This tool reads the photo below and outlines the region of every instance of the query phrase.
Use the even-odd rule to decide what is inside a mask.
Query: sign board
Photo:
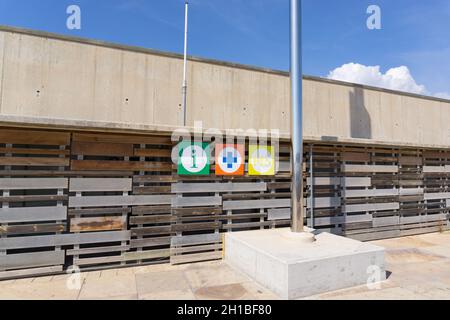
[[[216,164],[215,168],[215,172],[217,176],[243,176],[245,173],[245,149],[244,145],[224,144],[216,144],[216,153],[215,162]]]
[[[249,161],[248,168],[250,176],[271,176],[275,175],[275,160],[274,147],[270,146],[266,146],[250,145],[249,148]]]
[[[178,157],[178,175],[191,175],[193,176],[198,175],[210,175],[210,148],[208,143],[198,142],[182,142],[178,144],[179,159]]]

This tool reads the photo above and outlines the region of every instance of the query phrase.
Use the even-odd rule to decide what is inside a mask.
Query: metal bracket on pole
[[[301,15],[302,11],[301,0],[290,0],[290,65],[291,87],[291,103],[292,111],[291,131],[292,149],[291,149],[292,163],[292,232],[299,233],[304,231],[303,181],[303,131],[302,127],[303,123],[302,106],[302,32],[301,24],[302,22]]]

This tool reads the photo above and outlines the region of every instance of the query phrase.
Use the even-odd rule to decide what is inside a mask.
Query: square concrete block
[[[225,238],[225,259],[230,266],[245,273],[254,280],[275,293],[283,299],[296,299],[322,293],[366,284],[386,280],[385,261],[385,252],[384,248],[354,240],[326,233],[317,234],[315,242],[306,242],[288,229],[269,230],[228,233]]]

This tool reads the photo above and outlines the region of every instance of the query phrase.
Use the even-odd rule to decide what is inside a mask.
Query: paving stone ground
[[[158,265],[90,272],[81,274],[81,288],[69,289],[67,285],[70,281],[68,275],[33,278],[0,282],[0,299],[40,300],[65,299],[95,300],[102,299],[134,300],[138,299],[149,300],[192,300],[196,299],[239,300],[277,300],[276,296],[244,275],[232,269],[222,261],[209,262],[177,266],[165,265]],[[450,299],[450,232],[445,232],[371,242],[386,248],[387,269],[390,274],[388,280],[382,283],[379,289],[371,290],[364,286],[317,295],[305,299],[355,299],[359,300],[370,299],[386,299],[390,300],[407,299]]]

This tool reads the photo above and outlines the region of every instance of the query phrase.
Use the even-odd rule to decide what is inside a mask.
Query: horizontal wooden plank
[[[170,249],[159,249],[161,250],[156,250],[137,252],[129,252],[123,253],[123,255],[102,257],[86,258],[74,258],[74,265],[82,266],[102,264],[119,262],[123,262],[137,260],[147,260],[161,258],[170,258]]]
[[[434,215],[429,215],[409,216],[404,216],[400,217],[400,223],[403,224],[423,223],[427,222],[442,221],[448,220],[448,216],[445,214],[432,214]]]
[[[53,158],[49,157],[0,157],[0,166],[37,166],[35,167],[44,166],[69,166],[70,162],[70,158],[61,158],[57,157]]]
[[[375,197],[394,196],[398,196],[400,192],[396,189],[367,189],[365,190],[343,190],[342,195],[346,198],[351,198],[370,197]]]
[[[13,237],[15,238],[0,238],[0,250],[35,248],[52,247],[57,246],[74,245],[89,244],[129,241],[131,236],[131,231],[112,231],[110,232],[101,232],[78,234],[61,234],[45,236]]]
[[[388,217],[378,217],[373,219],[373,227],[377,227],[392,226],[396,226],[400,224],[400,217],[398,216],[392,216]]]
[[[6,255],[0,255],[0,266],[6,270],[15,269],[19,269],[37,267],[43,267],[47,266],[60,265],[64,264],[65,253],[62,249],[58,251],[54,251],[31,253],[14,254]]]
[[[370,154],[366,152],[362,153],[356,152],[343,152],[341,156],[341,160],[344,161],[348,161],[365,162],[369,162],[370,160]]]
[[[176,255],[188,253],[196,253],[208,251],[215,251],[222,250],[222,244],[209,244],[207,245],[202,245],[185,247],[175,248],[171,248],[171,255]]]
[[[310,209],[312,206],[312,201],[314,204],[314,208],[321,208],[340,207],[341,205],[341,198],[335,197],[315,197],[313,200],[309,198],[307,200],[307,207]]]
[[[212,197],[173,197],[172,202],[172,206],[175,207],[187,207],[208,206],[220,206],[222,203],[222,197],[218,196],[214,196]]]
[[[331,225],[346,224],[372,222],[372,215],[369,215],[363,214],[361,215],[348,215],[344,216],[326,217],[318,217],[314,218],[314,227],[327,226]],[[310,224],[311,220],[312,219],[308,218],[308,224]]]
[[[336,186],[341,184],[341,178],[335,177],[314,177],[313,179],[309,178],[307,178],[307,182],[308,186],[311,186],[311,181],[315,182],[314,183],[314,186]]]
[[[174,222],[176,221],[176,217],[174,217],[168,214],[164,215],[154,215],[138,216],[134,216],[130,217],[130,224],[133,225],[156,224],[154,223],[169,223]]]
[[[14,223],[29,222],[52,221],[59,221],[67,219],[67,207],[59,206],[53,207],[36,207],[4,208],[0,208],[0,223]]]
[[[78,215],[89,216],[95,215],[97,215],[95,216],[107,214],[105,215],[122,214],[126,214],[130,213],[132,209],[131,208],[127,208],[121,207],[119,208],[116,207],[112,208],[96,208],[74,209],[69,209],[67,213],[71,216]]]
[[[71,170],[81,170],[94,171],[98,170],[111,171],[125,170],[136,171],[159,172],[171,172],[173,164],[166,162],[155,162],[133,161],[118,161],[96,160],[72,160],[71,165]]]
[[[171,241],[171,245],[174,246],[195,245],[198,245],[210,243],[218,243],[222,241],[222,235],[218,233],[214,233],[212,234],[191,235],[189,236],[178,236],[172,237]]]
[[[415,166],[419,166],[423,165],[423,158],[419,157],[411,157],[403,156],[399,158],[399,164],[401,165],[408,166],[406,165]]]
[[[136,237],[143,236],[147,236],[166,235],[171,234],[173,233],[172,228],[171,226],[153,226],[151,227],[145,227],[131,228],[132,236],[138,236]]]
[[[0,272],[0,280],[11,279],[22,278],[32,276],[41,276],[54,274],[63,272],[63,266],[61,265],[59,266],[55,266],[35,268],[29,268],[27,269],[6,271]]]
[[[28,147],[22,148],[18,147],[14,148],[8,148],[4,147],[6,148],[0,148],[0,154],[21,155],[70,155],[70,150],[64,149],[64,150],[53,148],[26,148]]]
[[[140,196],[95,196],[73,197],[69,197],[69,207],[90,207],[113,206],[132,206],[155,205],[170,204],[173,196],[171,195],[144,195]]]
[[[130,157],[134,156],[134,151],[133,144],[115,143],[101,143],[83,142],[79,142],[75,141],[72,145],[72,153],[76,155],[95,156],[123,156],[121,157],[130,156]]]
[[[422,188],[410,188],[404,189],[406,188],[402,188],[399,190],[399,194],[402,196],[415,195],[423,195],[424,193],[424,189]]]
[[[104,192],[111,191],[130,192],[132,189],[132,178],[71,178],[70,183],[69,192]]]
[[[370,187],[372,184],[371,178],[369,177],[347,177],[341,179],[341,185],[344,187]]]
[[[355,212],[376,211],[396,210],[400,210],[400,206],[398,202],[393,202],[395,203],[374,203],[362,204],[346,205],[342,207],[343,212],[350,213]]]
[[[125,216],[111,217],[106,217],[84,218],[72,218],[70,221],[70,232],[84,232],[101,231],[105,231],[122,230],[127,228],[127,219]]]
[[[5,144],[37,145],[56,145],[61,146],[70,144],[70,133],[65,132],[24,130],[6,129],[2,128],[0,131],[0,143]]]
[[[66,189],[68,186],[68,178],[0,178],[0,190],[38,190],[61,189]]]
[[[106,253],[119,252],[126,251],[130,250],[131,246],[127,245],[124,246],[120,245],[118,246],[94,247],[92,248],[83,248],[66,250],[66,255],[70,256],[79,255],[95,254],[102,253]]]
[[[172,150],[170,149],[157,149],[153,148],[145,149],[139,149],[139,148],[134,150],[134,156],[145,157],[163,157],[170,158],[171,156]]]
[[[269,209],[268,212],[268,219],[269,221],[280,220],[290,219],[291,217],[291,209],[289,208],[283,208],[279,209]]]
[[[91,142],[114,143],[123,143],[138,144],[161,145],[167,145],[172,146],[171,136],[159,136],[137,135],[108,134],[84,133],[74,133],[73,136],[73,142]]]
[[[398,166],[382,165],[342,165],[341,169],[343,173],[344,172],[365,173],[397,173],[398,171]]]
[[[356,234],[348,235],[348,237],[356,240],[363,241],[370,241],[384,239],[400,237],[402,235],[401,234],[400,230],[389,230],[391,231],[376,232],[370,233]]]
[[[0,202],[7,202],[11,203],[22,202],[26,202],[55,201],[63,201],[67,200],[68,197],[65,195],[18,195],[16,196],[8,196],[0,197]]]
[[[425,193],[424,195],[424,199],[427,200],[431,200],[446,199],[450,199],[450,192],[442,192],[440,193]]]
[[[218,221],[216,222],[209,222],[193,223],[173,224],[170,229],[174,232],[196,231],[212,230],[219,229],[221,228],[222,223]]]
[[[248,192],[267,191],[267,184],[263,182],[256,182],[254,183],[182,183],[172,184],[172,193],[208,193],[231,192]]]
[[[41,224],[31,224],[9,225],[0,225],[0,235],[17,235],[51,233],[57,233],[66,231],[66,223],[51,223],[45,224],[39,223]]]
[[[139,248],[156,247],[170,245],[171,239],[172,237],[168,236],[170,237],[157,237],[138,239],[134,239],[130,240],[130,244],[131,248]]]
[[[448,172],[446,166],[423,166],[423,172],[426,173],[446,173],[450,172],[450,169]]]
[[[176,264],[180,264],[197,262],[204,261],[217,260],[222,259],[222,252],[220,251],[218,252],[210,252],[193,254],[179,255],[171,256],[170,259],[170,263],[174,265]]]
[[[282,208],[291,207],[291,199],[269,199],[265,200],[253,200],[231,201],[224,201],[223,206],[223,210],[235,210],[254,209],[277,208]]]

